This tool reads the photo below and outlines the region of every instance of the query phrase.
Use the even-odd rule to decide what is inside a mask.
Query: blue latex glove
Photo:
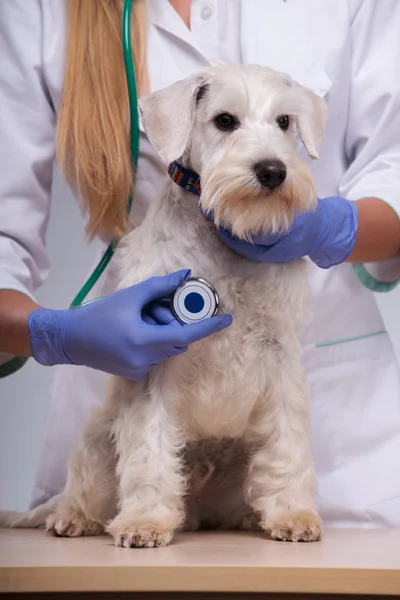
[[[228,230],[224,229],[217,230],[218,237],[237,253],[256,262],[286,263],[307,256],[321,268],[329,268],[345,261],[354,248],[358,223],[357,207],[355,203],[340,197],[330,197],[318,200],[318,205],[315,212],[297,214],[289,231],[284,234],[274,234],[270,235],[258,234],[252,236],[252,243],[246,242],[232,236]],[[213,216],[207,216],[211,220]]]
[[[60,310],[37,309],[30,314],[28,322],[32,355],[41,364],[47,366],[66,364],[83,365],[136,381],[143,379],[154,366],[169,358],[185,352],[190,344],[221,330],[230,325],[233,319],[229,314],[203,320],[196,324],[182,325],[176,320],[167,306],[156,301],[173,293],[190,275],[190,271],[185,270],[163,277],[154,277],[139,284],[114,293],[76,309]]]

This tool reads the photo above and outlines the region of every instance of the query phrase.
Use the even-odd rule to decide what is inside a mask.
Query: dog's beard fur
[[[285,161],[288,172],[285,182],[279,187],[272,191],[266,191],[257,181],[250,168],[239,154],[235,157],[231,153],[227,153],[220,161],[216,162],[215,157],[203,168],[201,177],[202,193],[200,202],[204,211],[213,213],[213,218],[217,227],[223,227],[231,230],[233,234],[242,239],[248,239],[253,234],[261,232],[266,234],[270,233],[285,232],[292,224],[295,214],[315,209],[317,200],[315,187],[309,167],[297,154],[292,153]]]

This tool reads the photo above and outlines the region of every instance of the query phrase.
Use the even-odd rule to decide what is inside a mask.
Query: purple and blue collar
[[[168,173],[173,182],[180,186],[186,191],[190,192],[200,197],[201,193],[200,176],[194,172],[189,169],[185,168],[176,161],[173,162],[168,165]]]

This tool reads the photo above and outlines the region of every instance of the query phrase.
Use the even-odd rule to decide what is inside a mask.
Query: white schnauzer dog
[[[232,326],[190,346],[189,351],[156,367],[145,380],[137,383],[113,377],[106,402],[91,415],[71,461],[65,492],[20,519],[10,519],[11,526],[39,526],[47,513],[46,529],[62,536],[96,535],[106,530],[114,536],[116,546],[147,547],[168,545],[177,529],[221,528],[262,529],[276,540],[313,541],[321,538],[322,525],[314,504],[315,480],[308,433],[308,391],[298,336],[307,313],[309,292],[305,260],[286,264],[261,264],[237,255],[216,236],[215,225],[200,213],[212,212],[215,224],[229,228],[235,236],[246,240],[251,233],[286,231],[296,212],[315,210],[317,197],[309,166],[298,154],[300,139],[311,158],[317,158],[325,121],[325,101],[287,76],[262,66],[223,66],[210,67],[141,100],[140,108],[144,130],[158,154],[168,164],[174,161],[200,175],[201,195],[191,193],[170,180],[162,194],[154,201],[142,225],[125,237],[118,251],[121,289],[149,278],[190,267],[194,276],[206,278],[217,287],[222,311],[233,314]]]

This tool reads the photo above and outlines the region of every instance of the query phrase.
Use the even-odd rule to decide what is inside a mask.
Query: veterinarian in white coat
[[[318,0],[192,0],[148,0],[147,5],[147,51],[151,91],[159,89],[216,61],[262,64],[287,73],[325,98],[328,105],[327,127],[319,160],[311,164],[320,198],[339,196],[352,200],[370,198],[359,211],[357,241],[351,260],[369,265],[353,267],[348,261],[330,269],[321,269],[309,261],[313,300],[311,314],[303,335],[305,359],[311,390],[311,418],[313,447],[319,483],[318,505],[327,526],[400,526],[400,382],[398,366],[371,288],[389,290],[400,277],[400,258],[395,258],[399,247],[400,179],[400,48],[397,35],[400,28],[400,3],[396,0],[338,0],[329,3]],[[50,191],[56,127],[64,81],[66,30],[66,3],[62,0],[2,0],[0,10],[0,295],[0,348],[4,365],[19,349],[12,350],[18,327],[26,332],[27,314],[38,306],[30,300],[49,272],[44,240],[50,209]],[[34,506],[58,492],[64,485],[68,458],[86,412],[101,401],[106,375],[98,370],[66,365],[57,366],[43,449],[33,497]],[[140,223],[152,198],[160,190],[166,175],[142,131],[133,210],[134,221]],[[92,299],[113,292],[113,261],[90,294]],[[25,295],[14,312],[3,290],[16,290]],[[145,289],[142,300],[155,298],[155,291]],[[101,368],[95,361],[82,363]],[[41,336],[40,321],[35,332]],[[143,367],[150,367],[152,356]],[[211,329],[196,336],[213,333]]]

